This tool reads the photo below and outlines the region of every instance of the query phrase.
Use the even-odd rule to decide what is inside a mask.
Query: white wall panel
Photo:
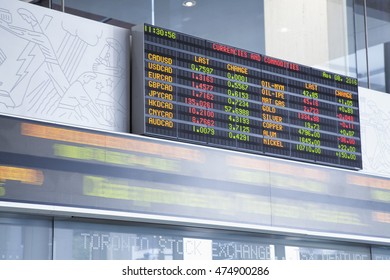
[[[390,95],[388,94],[364,88],[359,88],[359,95],[360,117],[361,126],[362,144],[363,172],[386,177],[390,177],[390,99]]]

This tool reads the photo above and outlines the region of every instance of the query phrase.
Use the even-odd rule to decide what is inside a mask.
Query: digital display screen
[[[357,79],[321,70],[191,36],[162,28],[146,24],[133,30],[134,50],[133,60],[137,66],[132,68],[143,73],[133,74],[133,96],[133,132],[137,133],[217,147],[286,158],[352,169],[362,169]]]
[[[119,212],[133,217],[134,213],[161,218],[174,223],[179,220],[202,221],[203,226],[208,224],[229,223],[245,228],[260,227],[273,228],[277,231],[286,228],[309,231],[383,237],[390,237],[390,219],[388,178],[375,176],[343,169],[327,168],[323,166],[219,149],[210,149],[202,145],[193,145],[175,141],[166,141],[153,137],[91,130],[0,115],[0,165],[0,207],[10,207],[13,202],[46,205],[51,214],[53,205],[71,207],[73,215],[76,208],[84,209],[81,214],[95,209]]]

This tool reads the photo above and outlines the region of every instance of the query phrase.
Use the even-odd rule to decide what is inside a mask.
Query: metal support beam
[[[369,89],[370,87],[370,78],[369,55],[369,48],[368,35],[367,10],[367,1],[365,0],[363,1],[364,17],[364,25],[365,43],[366,58],[367,76],[367,85]]]

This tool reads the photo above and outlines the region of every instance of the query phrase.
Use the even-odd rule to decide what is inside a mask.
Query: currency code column
[[[145,82],[145,114],[146,122],[145,133],[163,135],[170,137],[177,137],[177,130],[175,121],[176,115],[176,106],[175,104],[176,96],[174,83],[176,82],[176,67],[175,69],[176,52],[171,48],[175,47],[176,33],[152,26],[144,25],[144,44]]]

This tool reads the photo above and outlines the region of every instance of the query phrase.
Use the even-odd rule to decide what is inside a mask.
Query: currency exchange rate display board
[[[362,169],[357,79],[340,75],[199,38],[147,24],[133,28],[133,93],[132,108],[133,132],[141,134],[254,153],[274,156],[352,169]]]

